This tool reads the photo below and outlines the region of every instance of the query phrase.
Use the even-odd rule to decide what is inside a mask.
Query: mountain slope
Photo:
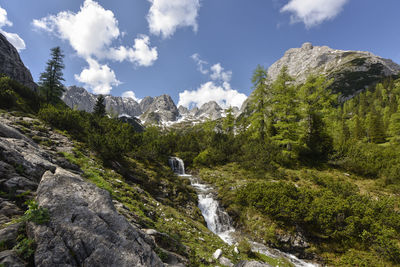
[[[10,43],[8,41],[4,35],[0,33],[0,74],[4,74],[26,86],[32,89],[36,89],[37,87],[36,83],[34,82],[31,74],[29,70],[25,66],[20,57],[18,52],[14,46]]]
[[[272,81],[276,79],[282,67],[287,66],[288,74],[292,76],[297,83],[303,83],[310,74],[320,75],[321,74],[334,79],[332,86],[335,92],[340,92],[345,96],[349,96],[379,81],[384,77],[393,76],[399,74],[400,70],[400,66],[389,59],[385,59],[377,56],[369,52],[355,51],[349,51],[333,49],[326,46],[314,46],[310,43],[304,43],[301,48],[293,48],[286,51],[283,57],[271,65],[268,69],[268,74]]]

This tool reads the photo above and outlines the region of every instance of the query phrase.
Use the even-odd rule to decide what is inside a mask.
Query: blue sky
[[[400,1],[396,0],[223,0],[120,0],[116,1],[74,0],[0,0],[0,31],[20,49],[21,58],[30,69],[36,82],[48,59],[50,47],[60,46],[65,54],[65,84],[82,86],[95,93],[108,93],[118,96],[122,95],[140,99],[146,96],[171,95],[175,102],[187,106],[200,105],[210,100],[215,100],[223,106],[238,105],[252,92],[250,77],[258,63],[267,67],[282,56],[287,49],[300,46],[305,42],[311,42],[315,45],[327,45],[336,49],[370,51],[380,56],[400,62],[400,20],[398,16]]]

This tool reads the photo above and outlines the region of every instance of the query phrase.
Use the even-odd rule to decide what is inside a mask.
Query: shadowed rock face
[[[33,80],[32,76],[29,70],[25,66],[21,60],[18,52],[14,46],[10,43],[8,41],[5,36],[0,33],[0,74],[4,74],[26,86],[32,89],[37,89],[37,84]]]
[[[40,266],[56,266],[60,264],[66,264],[72,266],[163,266],[162,262],[142,236],[123,216],[118,214],[114,207],[109,193],[93,184],[86,182],[79,176],[58,167],[54,174],[49,171],[44,174],[37,191],[37,200],[40,206],[49,209],[51,221],[46,225],[37,225],[31,224],[31,231],[37,244],[37,249],[35,253],[35,265]]]

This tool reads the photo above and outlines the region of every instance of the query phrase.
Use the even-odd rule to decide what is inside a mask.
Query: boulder
[[[221,249],[217,249],[213,254],[213,258],[215,259],[219,259],[220,258],[222,254],[222,250]]]
[[[53,175],[49,170],[44,174],[37,190],[37,200],[40,206],[49,210],[50,221],[45,225],[28,224],[29,236],[35,240],[37,247],[35,254],[35,265],[42,266],[163,266],[163,264],[151,247],[141,236],[140,230],[131,225],[123,216],[118,214],[113,204],[109,193],[84,180],[79,176],[58,167]]]

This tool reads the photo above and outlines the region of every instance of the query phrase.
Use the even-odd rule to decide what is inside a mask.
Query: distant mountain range
[[[131,98],[119,97],[108,95],[105,96],[106,109],[111,113],[114,113],[119,116],[132,117],[138,117],[141,121],[146,123],[167,124],[186,121],[201,121],[208,118],[214,120],[225,116],[225,110],[218,105],[214,100],[204,104],[199,108],[196,107],[190,110],[182,106],[177,108],[171,97],[165,94],[157,97],[152,97],[148,96],[143,99],[139,103]],[[71,86],[66,89],[62,99],[65,103],[72,108],[75,108],[79,110],[84,110],[91,113],[96,102],[97,96],[89,92],[81,87]],[[239,108],[234,106],[233,111],[234,115],[239,112]]]

